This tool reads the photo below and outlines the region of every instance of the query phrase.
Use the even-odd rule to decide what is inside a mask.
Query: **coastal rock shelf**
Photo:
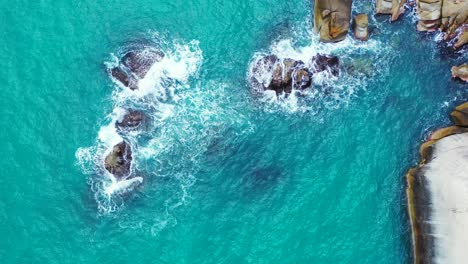
[[[437,263],[463,263],[468,239],[468,230],[464,227],[468,221],[468,107],[468,102],[457,107],[451,115],[456,125],[437,130],[431,134],[427,142],[421,145],[420,152],[420,162],[418,166],[409,170],[406,177],[407,183],[408,211],[411,223],[414,252],[414,263],[418,264]]]

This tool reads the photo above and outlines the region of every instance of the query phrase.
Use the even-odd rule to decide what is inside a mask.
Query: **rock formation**
[[[468,0],[417,0],[417,14],[419,21],[416,28],[420,31],[434,31],[440,29],[444,34],[444,39],[446,40],[459,39],[454,47],[458,48],[467,43],[466,29],[468,21]]]
[[[350,26],[351,14],[352,0],[315,0],[314,13],[314,32],[319,33],[321,42],[337,42],[343,40],[346,36],[348,32]]]
[[[131,109],[126,111],[128,112],[123,116],[122,120],[117,121],[116,123],[116,127],[121,130],[129,129],[127,130],[133,130],[139,127],[144,120],[145,116],[143,112],[137,110],[133,110]]]
[[[340,62],[338,57],[330,55],[318,54],[312,58],[312,63],[313,67],[312,73],[317,73],[321,72],[326,71],[332,75],[334,76],[338,76],[339,74],[339,66]]]
[[[132,160],[132,155],[131,146],[125,141],[123,141],[118,144],[114,146],[112,151],[106,156],[104,163],[106,170],[112,174],[118,179],[126,178],[129,174]]]
[[[144,78],[150,69],[153,64],[162,60],[165,55],[161,52],[152,48],[147,48],[139,50],[133,50],[128,52],[124,55],[119,63],[119,65],[111,69],[110,70],[110,74],[118,81],[123,85],[133,90],[138,89],[138,80]]]
[[[457,66],[453,66],[451,70],[453,79],[454,78],[458,78],[463,81],[468,82],[468,64],[462,64],[464,65]]]
[[[376,0],[376,13],[379,14],[384,14],[391,15],[391,20],[392,22],[397,20],[400,16],[400,15],[404,13],[404,5],[406,4],[406,0]]]
[[[420,162],[418,166],[409,170],[406,176],[407,184],[408,209],[411,223],[414,252],[414,264],[437,263],[460,263],[459,255],[465,251],[464,241],[468,238],[468,232],[464,231],[464,226],[468,218],[464,216],[466,212],[466,198],[468,194],[468,188],[465,184],[468,180],[468,139],[468,102],[457,107],[451,115],[456,125],[434,131],[426,142],[420,146]]]
[[[355,38],[361,40],[365,41],[368,40],[369,35],[368,30],[368,18],[367,14],[359,14],[354,17],[353,29]]]
[[[284,93],[288,94],[292,92],[292,90],[304,90],[312,85],[312,78],[313,74],[325,71],[334,76],[339,76],[339,60],[336,56],[318,54],[313,57],[308,65],[307,65],[302,61],[289,58],[281,59],[274,55],[267,55],[257,60],[253,66],[251,80],[253,88],[257,90],[274,90],[278,95]]]

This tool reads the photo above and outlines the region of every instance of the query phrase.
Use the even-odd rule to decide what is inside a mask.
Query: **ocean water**
[[[46,1],[3,3],[0,19],[0,58],[3,64],[0,74],[3,91],[0,101],[1,120],[0,235],[0,263],[410,263],[411,245],[406,209],[404,173],[417,162],[417,147],[432,129],[449,123],[448,114],[455,105],[468,98],[466,87],[450,78],[450,67],[467,59],[466,53],[452,54],[438,44],[438,34],[420,34],[415,31],[415,17],[409,12],[398,22],[390,24],[387,17],[370,17],[372,32],[369,43],[356,42],[351,37],[338,44],[320,44],[312,33],[312,3],[306,0],[290,2],[272,0],[242,1],[156,1],[138,0],[134,1]],[[318,52],[340,56],[344,70],[338,80],[318,75],[314,88],[303,96],[276,99],[267,94],[254,96],[248,83],[251,62],[260,55],[271,51],[281,56],[307,60]],[[143,179],[142,183],[123,194],[109,195],[112,184],[99,169],[102,154],[118,137],[109,126],[121,108],[136,105],[155,120],[143,133],[127,135],[134,149],[134,171]],[[138,93],[125,91],[110,79],[105,71],[127,47],[151,42],[169,55],[161,68],[154,70]],[[355,0],[354,12],[372,12],[372,2]]]

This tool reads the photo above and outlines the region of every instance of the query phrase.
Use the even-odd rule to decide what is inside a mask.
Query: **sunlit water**
[[[368,42],[355,41],[350,37],[339,44],[320,44],[311,32],[311,5],[309,1],[239,1],[149,1],[139,0],[116,3],[70,2],[5,3],[0,25],[5,38],[0,44],[3,66],[0,75],[4,87],[1,99],[3,145],[0,202],[0,263],[407,263],[411,255],[409,227],[406,213],[403,176],[407,168],[416,162],[418,145],[431,130],[448,122],[447,112],[468,95],[463,85],[450,79],[450,67],[467,59],[465,54],[451,55],[437,47],[438,35],[416,34],[413,16],[408,13],[402,20],[390,24],[387,17],[369,17],[373,31]],[[279,98],[252,93],[249,84],[250,65],[256,57],[268,53],[306,61],[318,52],[339,56],[344,70],[338,80],[316,75],[314,88],[299,97]],[[116,134],[113,123],[126,107],[138,108],[151,117],[152,123],[143,132],[124,135],[134,149],[134,171],[143,181],[126,194],[109,195],[116,186],[102,168],[102,156],[124,136]],[[127,48],[145,42],[159,46],[167,55],[161,64],[153,67],[137,92],[125,90],[109,78],[106,71]],[[372,12],[372,4],[356,3],[354,12]]]

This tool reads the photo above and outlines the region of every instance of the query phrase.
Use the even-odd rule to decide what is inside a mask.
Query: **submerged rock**
[[[451,71],[452,73],[452,77],[454,78],[458,78],[463,81],[468,82],[468,64],[462,64],[464,65],[456,66],[452,67]]]
[[[338,76],[340,71],[339,64],[340,66],[339,58],[335,56],[331,55],[317,54],[312,59],[313,71],[311,72],[316,73],[326,71],[330,73],[330,74],[334,76]]]
[[[118,179],[127,177],[129,175],[132,159],[132,154],[131,147],[126,141],[122,141],[122,142],[114,146],[112,151],[106,157],[104,162],[106,170],[112,174]]]
[[[359,14],[355,16],[354,21],[353,27],[354,31],[354,35],[356,39],[362,40],[364,41],[368,40],[369,35],[368,30],[368,15],[366,14]]]
[[[346,36],[349,30],[350,25],[351,15],[352,0],[315,0],[314,13],[314,32],[319,33],[321,42],[335,42],[342,41]]]
[[[145,48],[145,49],[129,51],[124,55],[119,63],[119,65],[111,69],[110,72],[111,76],[113,77],[124,86],[129,88],[133,90],[138,89],[138,80],[144,78],[150,69],[155,63],[160,61],[164,58],[164,54],[156,49],[150,48]]]
[[[136,110],[135,110],[129,109],[131,110],[127,110],[127,112],[122,119],[122,120],[116,122],[116,126],[117,128],[122,130],[124,129],[128,129],[132,130],[138,128],[144,120],[145,116],[143,112]]]

